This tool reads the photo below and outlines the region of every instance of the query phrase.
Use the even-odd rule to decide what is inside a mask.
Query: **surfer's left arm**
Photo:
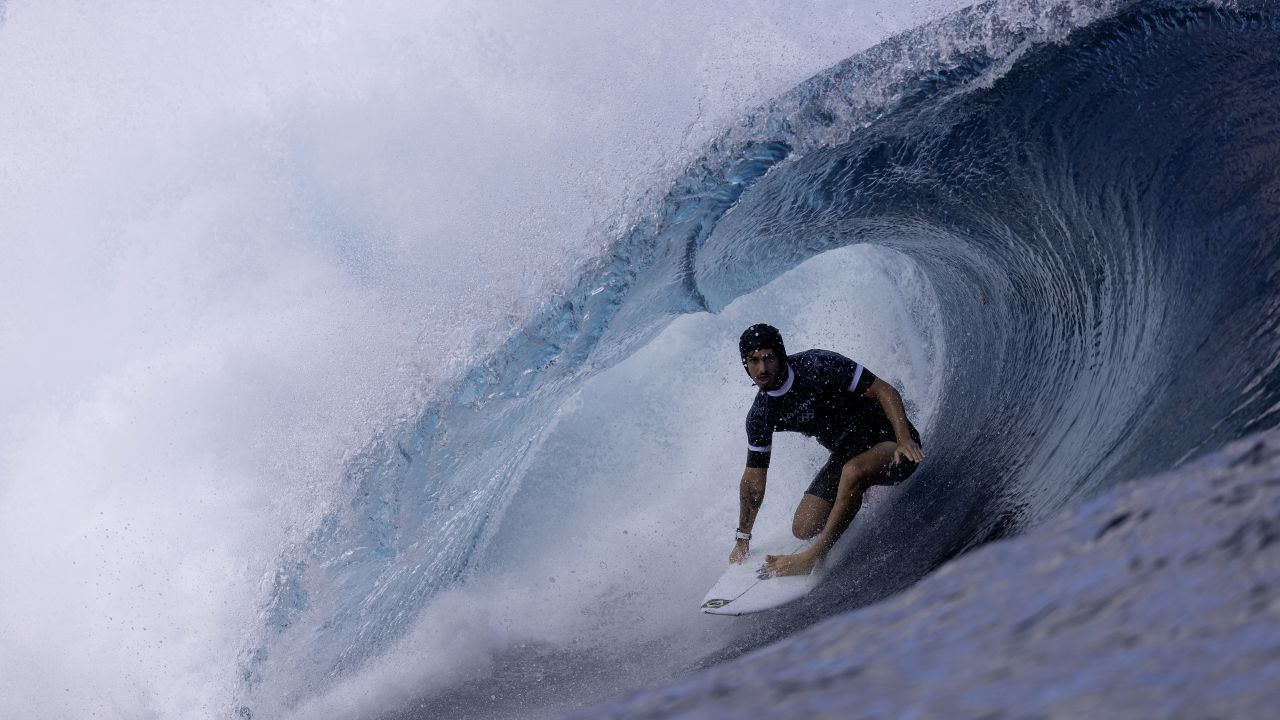
[[[925,457],[923,451],[911,436],[910,428],[900,394],[893,386],[877,377],[863,395],[878,402],[888,418],[894,430],[897,447],[894,452],[894,464],[904,459],[917,463],[921,462]]]

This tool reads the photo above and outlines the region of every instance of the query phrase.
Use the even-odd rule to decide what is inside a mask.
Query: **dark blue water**
[[[478,564],[550,415],[587,378],[629,356],[680,314],[721,308],[809,258],[850,244],[869,243],[891,248],[924,272],[937,295],[945,350],[943,397],[925,436],[930,459],[896,498],[867,541],[883,551],[839,570],[799,609],[755,625],[689,667],[716,661],[904,588],[964,549],[1016,532],[1127,478],[1164,469],[1280,420],[1280,12],[1266,2],[1226,8],[1194,3],[1140,2],[1118,6],[1035,4],[1029,17],[989,3],[898,37],[822,73],[733,127],[673,184],[636,201],[644,220],[614,231],[616,240],[567,297],[555,299],[497,355],[479,361],[451,398],[367,449],[350,467],[350,496],[281,568],[258,643],[246,662],[247,695],[267,691],[279,666],[301,667],[289,697],[306,699],[365,666],[405,633],[436,593],[485,571]],[[547,665],[547,678],[591,695],[582,657],[562,648],[540,654],[513,651],[491,671],[493,680],[540,708],[552,696],[515,668]],[[443,701],[421,707],[455,710],[480,697],[474,678]],[[615,672],[599,680],[599,693],[627,685]]]

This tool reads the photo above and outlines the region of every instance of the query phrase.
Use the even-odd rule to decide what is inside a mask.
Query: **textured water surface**
[[[575,718],[1067,718],[1090,717],[1175,718],[1261,718],[1273,716],[1280,691],[1280,433],[1261,433],[1173,471],[1134,481],[1068,511],[1023,536],[984,547],[949,564],[898,597],[876,606],[824,621],[773,646],[682,680],[571,714]]]

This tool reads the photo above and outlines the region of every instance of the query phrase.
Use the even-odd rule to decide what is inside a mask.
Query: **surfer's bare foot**
[[[765,559],[765,568],[772,576],[781,576],[804,575],[811,573],[819,564],[821,559],[815,552],[803,552],[798,554],[786,555],[768,555]]]

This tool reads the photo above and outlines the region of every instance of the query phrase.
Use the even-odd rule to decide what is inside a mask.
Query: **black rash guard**
[[[795,431],[815,438],[826,449],[833,450],[851,434],[893,438],[892,425],[878,402],[863,396],[877,377],[860,364],[835,352],[813,349],[787,356],[787,378],[781,387],[772,391],[759,391],[746,419],[748,446],[747,467],[768,468],[771,453],[772,435],[774,431]]]

